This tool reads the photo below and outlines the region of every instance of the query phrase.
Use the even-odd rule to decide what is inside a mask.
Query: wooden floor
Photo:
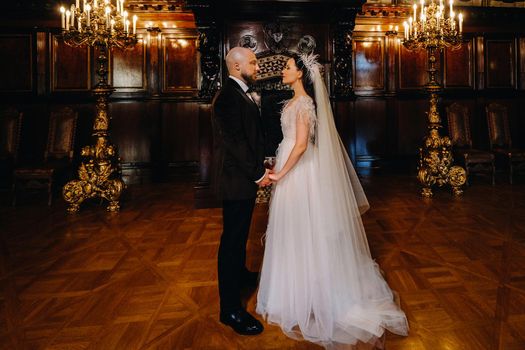
[[[97,204],[87,204],[78,215],[67,215],[60,201],[50,209],[45,206],[45,198],[23,201],[15,210],[7,205],[9,199],[4,193],[0,210],[0,349],[275,349],[321,349],[311,344],[287,339],[277,327],[267,326],[263,335],[243,338],[218,322],[216,257],[221,228],[221,213],[219,209],[193,210],[193,192],[190,182],[181,180],[174,183],[129,187],[121,214],[109,215]],[[479,349],[520,350],[525,348],[525,180],[511,187],[502,181],[494,188],[482,180],[473,183],[462,198],[453,198],[447,190],[440,190],[432,200],[420,199],[414,178],[406,176],[373,176],[363,181],[373,208],[363,217],[372,252],[384,271],[391,287],[398,291],[411,328],[408,338],[387,334],[386,343],[388,350],[475,350]],[[257,207],[249,246],[249,265],[254,270],[260,267],[263,250],[260,241],[265,228],[267,207]],[[249,296],[248,309],[254,311],[255,295]]]

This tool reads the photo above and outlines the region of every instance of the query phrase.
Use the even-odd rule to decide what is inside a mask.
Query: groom
[[[222,199],[223,209],[223,229],[218,256],[218,273],[220,304],[220,321],[234,329],[238,334],[253,335],[263,332],[263,325],[242,307],[240,295],[241,289],[246,286],[256,287],[259,273],[249,271],[246,267],[246,245],[258,186],[265,186],[269,184],[269,171],[264,168],[264,138],[261,118],[258,106],[249,94],[249,86],[255,83],[257,73],[259,68],[255,54],[251,50],[236,46],[228,52],[225,60],[230,77],[215,97],[213,103],[214,169],[217,182],[216,186]]]

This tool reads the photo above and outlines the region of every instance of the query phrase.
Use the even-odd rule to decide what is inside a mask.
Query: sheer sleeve
[[[309,97],[305,97],[300,101],[298,101],[298,108],[297,113],[296,122],[304,123],[309,125],[309,138],[312,143],[315,143],[315,133],[317,122],[316,114],[315,110],[315,106],[312,99]]]

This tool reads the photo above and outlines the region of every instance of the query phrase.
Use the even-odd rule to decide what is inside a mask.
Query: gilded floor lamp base
[[[63,197],[69,205],[67,211],[70,213],[78,212],[81,203],[87,199],[97,197],[105,199],[110,202],[106,210],[113,212],[117,212],[120,208],[119,200],[125,185],[121,178],[119,170],[119,160],[116,148],[108,141],[109,133],[108,98],[114,89],[103,81],[96,86],[93,90],[93,95],[97,98],[96,109],[97,110],[93,127],[93,136],[95,139],[94,145],[87,146],[83,147],[81,154],[83,161],[79,168],[78,173],[79,179],[68,182],[63,189]]]
[[[451,186],[454,195],[459,196],[464,192],[462,188],[466,181],[466,172],[461,166],[452,166],[453,160],[451,148],[451,141],[447,136],[441,137],[437,130],[437,124],[431,124],[430,129],[430,135],[426,137],[423,148],[420,148],[420,158],[418,170],[418,179],[423,186],[421,193],[422,196],[428,198],[433,196],[432,187],[435,186],[441,187],[447,184]]]
[[[78,171],[79,176],[79,180],[74,180],[67,183],[63,189],[63,197],[69,205],[67,210],[70,214],[78,212],[81,203],[87,199],[99,197],[105,199],[109,202],[107,209],[110,212],[117,212],[120,208],[120,196],[125,186],[124,182],[119,178],[110,178],[112,174],[116,172],[116,168],[109,162],[101,161],[97,162],[96,159],[91,159],[87,162],[82,163]],[[88,145],[82,152],[83,155],[93,147]]]

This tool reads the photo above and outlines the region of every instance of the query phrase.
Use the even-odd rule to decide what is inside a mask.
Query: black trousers
[[[253,199],[238,200],[223,200],[223,230],[218,255],[218,275],[220,302],[221,312],[227,312],[241,307],[240,293],[244,279],[248,271],[245,265],[246,261],[246,247],[255,201],[254,197]]]

